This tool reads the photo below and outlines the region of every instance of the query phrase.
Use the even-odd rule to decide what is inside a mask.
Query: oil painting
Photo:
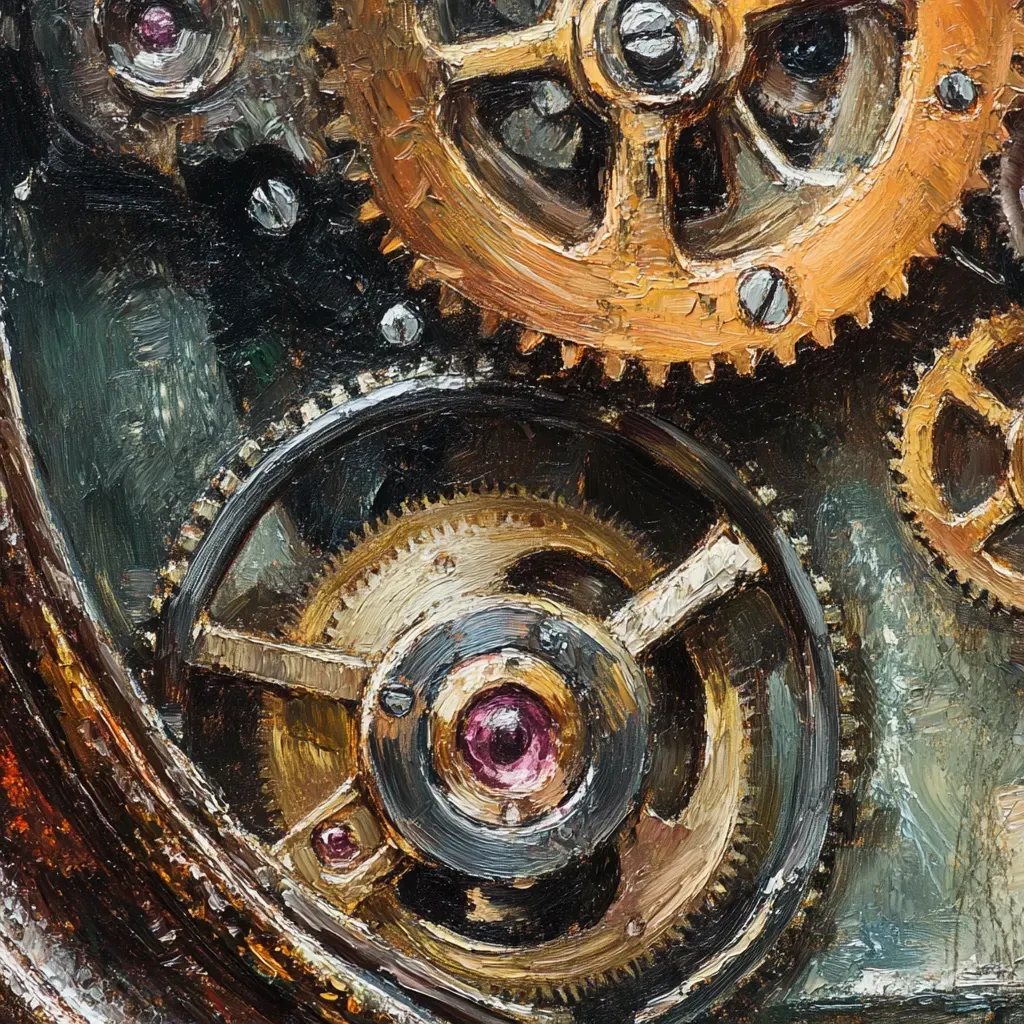
[[[1024,1021],[1024,14],[1009,0],[0,0],[0,1023],[5,1024],[960,1024]]]

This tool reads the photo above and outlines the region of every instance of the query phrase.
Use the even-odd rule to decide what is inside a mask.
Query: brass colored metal
[[[331,648],[296,647],[210,623],[204,626],[197,648],[196,664],[219,671],[258,680],[262,683],[347,701],[359,701],[369,666],[364,660],[351,658]]]
[[[399,634],[440,602],[498,592],[506,570],[528,552],[556,549],[595,559],[615,571],[632,590],[642,589],[653,577],[656,570],[634,537],[584,510],[530,494],[485,492],[460,495],[410,510],[384,526],[374,529],[350,551],[338,556],[311,595],[292,637],[298,645],[335,643],[350,654],[372,657],[389,648]],[[340,636],[351,638],[349,646],[337,643]]]
[[[338,556],[312,590],[289,639],[297,645],[319,647],[330,644],[347,653],[373,658],[389,648],[407,627],[434,606],[469,596],[499,592],[505,570],[528,552],[554,548],[592,558],[614,570],[633,591],[643,590],[657,571],[633,536],[585,511],[525,493],[471,493],[415,508],[386,524],[379,524],[349,551]],[[357,714],[338,701],[288,701],[268,692],[263,697],[266,742],[265,774],[270,795],[287,828],[291,828],[331,794],[342,780],[355,775]]]
[[[792,363],[799,340],[831,345],[836,319],[849,315],[866,325],[875,294],[902,295],[909,259],[935,255],[933,236],[941,225],[959,223],[961,193],[987,185],[979,167],[984,157],[1000,149],[1007,136],[1001,120],[1014,94],[1011,58],[1022,37],[1014,5],[978,0],[910,0],[899,8],[910,38],[892,54],[898,66],[891,116],[864,151],[840,170],[796,167],[761,129],[742,92],[757,28],[785,14],[791,4],[778,0],[691,5],[705,35],[702,76],[669,99],[625,88],[600,59],[600,28],[610,4],[603,0],[558,0],[540,23],[480,39],[442,43],[415,0],[366,0],[354,6],[338,4],[336,22],[325,34],[337,51],[337,64],[323,88],[343,95],[354,131],[366,148],[376,191],[370,212],[389,216],[392,230],[417,257],[418,279],[433,276],[489,311],[525,325],[524,347],[546,335],[569,343],[570,363],[579,360],[574,345],[597,349],[610,359],[614,377],[626,357],[661,366],[687,361],[700,381],[710,379],[716,358],[750,374],[764,351]],[[453,92],[471,84],[527,74],[546,74],[570,84],[577,99],[609,121],[613,154],[605,173],[603,210],[591,238],[557,238],[494,193],[478,176],[444,120]],[[757,167],[773,207],[727,245],[691,246],[671,229],[671,144],[682,127],[710,113],[737,144],[744,166]],[[978,98],[967,110],[949,110],[940,103],[937,86],[954,69],[969,71]],[[752,310],[741,294],[757,272],[782,284]],[[867,56],[864,71],[851,87],[870,99],[851,99],[855,109],[879,103]],[[710,232],[735,230],[727,218],[709,220]],[[863,119],[850,114],[845,130],[855,133]]]
[[[729,882],[750,799],[747,769],[750,740],[744,694],[732,683],[724,639],[710,623],[687,626],[688,649],[704,685],[704,735],[697,739],[701,774],[684,808],[669,816],[645,804],[634,826],[618,841],[622,882],[601,919],[583,930],[547,941],[511,946],[477,941],[415,914],[388,883],[356,888],[357,899],[349,898],[342,883],[336,898],[344,909],[371,923],[379,937],[404,954],[432,963],[448,976],[481,990],[546,1000],[624,975],[679,932]],[[661,577],[634,537],[586,511],[526,493],[484,492],[414,508],[373,529],[333,563],[313,588],[290,638],[296,644],[334,645],[354,656],[374,657],[433,609],[450,609],[472,598],[502,593],[507,569],[533,553],[556,548],[592,559],[609,569],[648,604],[663,578],[675,586],[678,572]],[[521,821],[556,804],[578,770],[577,739],[586,728],[563,681],[547,665],[518,657],[513,665],[498,657],[463,666],[446,682],[430,724],[437,773],[469,814],[500,824],[509,805],[473,781],[460,759],[456,741],[459,713],[489,688],[512,683],[541,697],[557,722],[563,742],[558,771],[550,786],[519,798]],[[297,835],[350,799],[346,791],[315,807],[317,795],[332,791],[342,777],[355,779],[358,766],[347,709],[336,702],[283,701],[272,695],[264,699],[268,741],[264,750],[264,774],[270,793]],[[694,575],[715,575],[719,546],[738,542],[719,525],[694,557]],[[301,852],[308,863],[304,876],[328,894],[308,852]],[[761,567],[749,559],[732,575],[735,583]],[[334,723],[343,726],[338,742],[329,735]]]
[[[934,366],[925,372],[903,416],[901,455],[894,465],[903,478],[902,495],[921,536],[958,578],[1007,608],[1024,609],[1024,568],[1002,561],[989,548],[998,531],[1024,511],[1024,410],[1009,406],[983,384],[979,373],[989,359],[1008,347],[1024,345],[1024,311],[1014,310],[977,322],[968,336],[955,338],[938,354]],[[1006,446],[1006,468],[993,493],[967,512],[959,512],[952,508],[937,475],[950,440],[939,430],[940,414],[953,403],[964,407],[1002,435]]]
[[[391,889],[377,889],[364,911],[377,922],[382,936],[400,950],[432,960],[455,977],[497,993],[510,991],[526,998],[549,998],[557,992],[564,996],[625,975],[666,942],[679,936],[689,917],[699,912],[717,884],[728,882],[731,872],[732,844],[740,841],[743,801],[748,789],[746,754],[749,742],[739,694],[729,681],[726,666],[717,660],[715,647],[705,648],[706,636],[690,648],[704,675],[706,708],[703,762],[706,769],[681,816],[667,821],[648,809],[619,848],[622,879],[614,900],[599,922],[583,931],[533,945],[512,947],[474,942],[440,925],[423,921],[400,903]]]

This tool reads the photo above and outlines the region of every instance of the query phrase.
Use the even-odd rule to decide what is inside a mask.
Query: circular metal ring
[[[399,644],[378,668],[363,707],[364,746],[373,783],[386,816],[410,850],[474,877],[511,880],[542,875],[562,868],[574,858],[589,855],[622,825],[639,790],[647,748],[648,697],[645,676],[624,648],[566,609],[518,599],[485,599],[480,605],[438,625],[431,623]],[[532,823],[496,825],[474,819],[450,799],[434,773],[430,713],[447,678],[459,665],[480,656],[508,650],[524,652],[550,664],[565,680],[580,706],[582,719],[588,723],[584,759],[588,768],[568,799]],[[376,695],[399,682],[411,686],[415,698],[410,713],[395,718],[382,709]]]
[[[767,705],[768,714],[803,725],[793,733],[791,724],[778,723],[788,736],[785,780],[781,780],[771,838],[758,862],[742,904],[716,922],[714,944],[695,947],[685,969],[685,983],[656,998],[645,1012],[648,1019],[685,1020],[710,1008],[761,962],[796,913],[814,873],[829,824],[838,770],[838,689],[823,612],[791,542],[726,463],[672,426],[642,413],[580,410],[578,402],[495,383],[441,376],[394,384],[323,413],[258,464],[234,491],[196,548],[178,591],[167,608],[160,644],[165,671],[179,672],[191,646],[195,624],[259,516],[307,469],[328,454],[364,438],[394,436],[395,431],[485,414],[488,419],[526,416],[531,423],[599,435],[624,462],[638,459],[721,510],[742,533],[761,559],[773,602],[788,631],[799,668]],[[302,920],[313,914],[324,920],[316,894],[292,888],[289,905]],[[330,929],[347,949],[364,941],[365,926],[336,917]],[[450,991],[443,998],[458,1003],[462,997]]]
[[[529,823],[560,804],[574,789],[584,768],[585,725],[579,705],[563,677],[547,662],[517,649],[506,649],[468,660],[454,670],[440,687],[432,705],[429,724],[434,771],[451,799],[473,818],[499,825]],[[504,714],[514,736],[519,729],[523,757],[505,757],[496,762],[489,741],[486,750],[480,734]],[[522,761],[527,754],[533,754],[532,770],[523,770]],[[540,732],[539,740],[529,733]]]

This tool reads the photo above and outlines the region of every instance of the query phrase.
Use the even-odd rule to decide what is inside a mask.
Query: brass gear
[[[249,763],[260,767],[265,797],[243,813],[264,829],[267,810],[276,820],[267,851],[291,896],[331,930],[372,941],[375,956],[414,969],[419,983],[520,1020],[577,1015],[558,1005],[605,998],[604,984],[618,984],[618,998],[652,1003],[645,983],[669,970],[687,979],[656,997],[662,1010],[708,996],[726,957],[718,932],[744,965],[745,991],[769,984],[797,953],[780,937],[802,931],[822,899],[856,775],[849,687],[832,658],[844,658],[838,612],[802,590],[795,617],[788,588],[808,541],[780,542],[778,527],[755,553],[748,536],[763,540],[757,504],[722,499],[724,516],[705,513],[708,531],[681,563],[677,551],[663,572],[636,536],[580,505],[520,491],[481,491],[459,492],[454,499],[411,504],[358,534],[304,592],[289,583],[272,622],[252,617],[238,600],[231,573],[239,556],[247,563],[252,524],[278,512],[266,485],[300,446],[311,460],[348,411],[347,391],[334,387],[242,447],[217,475],[174,545],[155,607],[161,611],[160,633],[152,636],[164,687],[195,672],[250,682],[260,708]],[[478,884],[451,872],[448,855],[406,832],[409,814],[393,814],[365,738],[382,715],[403,716],[384,697],[412,642],[448,623],[469,623],[448,583],[436,584],[441,601],[379,661],[344,649],[325,629],[381,627],[356,611],[362,601],[387,610],[385,633],[410,625],[379,600],[388,588],[417,614],[428,609],[418,587],[403,589],[422,554],[418,579],[460,577],[459,559],[449,559],[455,524],[473,502],[480,511],[515,503],[516,515],[477,515],[466,536],[485,558],[490,542],[483,524],[515,533],[546,532],[547,542],[527,545],[505,570],[491,560],[498,592],[466,598],[466,608],[518,609],[584,624],[642,652],[648,709],[647,757],[635,804],[603,845],[580,849],[580,862],[594,861],[597,875],[460,870],[492,879]],[[789,716],[779,717],[776,684],[798,700],[823,694],[823,745],[807,752],[839,789],[779,804],[775,782],[800,769],[777,762],[776,728],[789,729]],[[455,377],[392,383],[380,392],[380,405],[440,389],[445,409],[460,408]],[[691,487],[702,497],[723,472],[694,442],[673,438],[699,461]],[[185,718],[186,742],[216,748],[220,738],[201,732],[202,710]],[[697,817],[703,839],[721,834],[720,851],[690,849],[683,831]],[[671,883],[661,890],[633,870],[646,852],[658,858],[650,873]],[[675,859],[687,859],[689,898],[680,906]],[[822,831],[812,848],[791,841],[809,819]],[[447,890],[410,892],[426,874],[441,876]],[[499,919],[503,937],[497,942],[466,923],[487,925]],[[432,710],[425,748],[440,770]],[[561,941],[566,957],[555,969],[541,958]],[[304,614],[324,588],[334,589],[314,619]],[[589,887],[589,911],[575,897],[580,882]],[[812,575],[813,591],[827,601],[827,583]],[[478,569],[461,578],[470,589],[483,578]],[[779,841],[791,866],[779,874]],[[600,928],[613,915],[626,930]],[[514,632],[501,625],[500,632],[518,650]],[[763,503],[775,500],[768,487],[757,489]],[[612,420],[629,437],[633,422]],[[412,727],[423,721],[418,696]],[[201,571],[213,558],[224,569]]]
[[[932,237],[941,225],[959,223],[961,193],[988,185],[980,170],[983,158],[1001,148],[1006,138],[1002,120],[1014,93],[1013,56],[1023,40],[1016,8],[983,0],[909,0],[896,6],[907,40],[890,43],[895,70],[884,124],[831,168],[796,166],[768,136],[750,107],[755,44],[789,9],[785,0],[750,0],[730,5],[680,2],[707,37],[705,57],[713,72],[666,103],[642,90],[625,88],[601,61],[600,44],[607,5],[601,0],[558,0],[539,22],[495,35],[443,43],[416,0],[365,0],[336,6],[336,19],[321,35],[336,55],[336,66],[321,83],[326,92],[343,96],[346,112],[331,131],[364,144],[376,193],[360,214],[365,221],[386,213],[392,224],[381,245],[386,254],[408,247],[416,256],[413,283],[435,278],[443,284],[442,308],[456,308],[462,294],[483,308],[485,328],[507,317],[525,326],[521,347],[528,348],[550,336],[563,342],[564,362],[573,366],[585,346],[602,352],[608,376],[619,376],[628,359],[640,359],[654,382],[662,382],[671,363],[688,362],[697,380],[711,379],[718,358],[749,374],[765,351],[791,363],[801,339],[831,345],[836,319],[849,314],[866,325],[875,294],[905,294],[908,260],[936,255]],[[499,156],[466,150],[467,127],[455,140],[451,121],[477,83],[544,72],[592,116],[612,122],[599,210],[590,233],[560,236],[492,187]],[[712,111],[732,145],[733,191],[745,188],[739,166],[763,168],[749,180],[764,186],[737,225],[729,210],[704,219],[697,238],[670,231],[668,201],[674,174],[669,141]],[[862,90],[856,103],[837,92],[838,126],[850,134],[862,131],[865,90],[878,108],[880,84],[847,67],[849,89]],[[885,63],[877,38],[859,51],[869,69]],[[552,209],[554,192],[540,190],[529,201]],[[765,116],[780,116],[777,96],[770,95]]]
[[[296,609],[287,638],[301,644],[352,642],[354,651],[371,652],[387,649],[401,630],[434,602],[497,587],[511,552],[521,554],[524,538],[610,563],[632,589],[638,589],[655,575],[657,569],[638,539],[587,511],[528,493],[481,492],[459,493],[450,500],[440,497],[406,505],[401,513],[367,525],[351,539],[351,548],[332,557]],[[347,764],[354,763],[357,723],[351,710],[340,704],[312,708],[268,694],[264,696],[268,724],[266,772],[267,794],[289,829],[333,791]],[[415,574],[415,585],[409,586],[410,573]]]
[[[975,595],[1011,609],[1024,610],[1024,568],[1000,556],[992,547],[1000,531],[1024,511],[1024,410],[988,387],[981,376],[987,364],[1012,348],[1024,346],[1024,311],[1014,308],[1006,313],[978,320],[968,335],[955,338],[936,354],[933,366],[921,369],[921,377],[902,415],[903,433],[899,441],[900,455],[893,465],[900,478],[903,501],[919,535],[961,582],[971,587]],[[940,428],[944,412],[960,407],[986,430],[998,433],[1006,447],[991,491],[968,508],[955,501],[943,479],[943,468],[950,462],[952,448],[965,442]]]
[[[597,923],[545,942],[511,946],[472,940],[445,925],[423,919],[403,904],[394,885],[379,887],[353,911],[393,948],[436,964],[449,976],[498,995],[522,999],[570,1001],[595,986],[631,976],[663,944],[681,936],[692,917],[724,896],[737,871],[746,827],[754,828],[747,780],[748,720],[752,712],[743,692],[730,683],[720,647],[725,638],[715,634],[713,642],[687,645],[705,685],[708,756],[697,787],[675,818],[646,812],[620,850],[622,881],[610,906]],[[406,506],[400,514],[366,528],[350,550],[334,558],[312,588],[287,639],[298,644],[330,644],[357,654],[382,650],[432,609],[468,598],[503,592],[508,571],[536,552],[563,551],[609,570],[632,593],[651,583],[658,569],[637,536],[585,509],[522,491],[482,491]],[[354,768],[357,724],[344,706],[289,702],[264,696],[263,776],[268,796],[282,814],[287,829],[301,821]],[[481,887],[468,894],[481,921],[502,913]]]

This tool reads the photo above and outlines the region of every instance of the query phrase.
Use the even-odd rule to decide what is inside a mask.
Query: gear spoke
[[[724,597],[744,581],[762,572],[764,568],[761,558],[745,539],[723,521],[712,529],[694,552],[680,565],[660,577],[611,616],[607,623],[608,628],[632,654],[639,655],[662,637],[692,618],[711,602]]]
[[[572,39],[571,23],[559,21],[545,21],[540,24],[481,39],[434,47],[435,56],[448,68],[450,86],[488,78],[544,71],[567,70]]]
[[[1019,309],[978,321],[967,335],[953,338],[923,375],[903,414],[901,456],[894,467],[900,473],[904,504],[915,520],[920,536],[964,584],[1008,608],[1024,609],[1024,579],[1018,559],[1005,548],[990,544],[1000,529],[1014,521],[1024,509],[1024,488],[1021,483],[1022,415],[983,385],[980,372],[999,354],[1021,346],[1022,321]],[[964,425],[951,424],[943,415],[955,402],[1001,433],[1006,455],[999,482],[990,486],[988,497],[965,512],[956,498],[963,492],[962,472],[950,473],[965,447],[979,443],[975,433]],[[977,472],[967,482],[978,482]]]
[[[718,145],[722,170],[727,181],[726,202],[720,210],[683,225],[682,246],[686,249],[691,233],[704,237],[729,238],[734,246],[743,249],[753,246],[766,231],[781,231],[793,217],[794,209],[804,206],[810,210],[820,201],[822,190],[836,187],[842,176],[830,171],[798,168],[790,162],[760,126],[742,97],[736,95],[723,111],[712,114],[712,136]]]
[[[966,547],[974,552],[982,551],[998,529],[1006,524],[1020,511],[1010,487],[1004,484],[994,494],[965,517],[961,527],[962,538]]]
[[[971,371],[966,370],[950,375],[946,382],[945,394],[960,404],[978,415],[989,425],[996,428],[1006,435],[1009,431],[1017,411],[1012,409],[985,387]]]
[[[290,829],[272,848],[272,852],[311,884],[329,886],[332,899],[339,901],[347,911],[351,911],[374,891],[380,883],[400,866],[405,856],[380,829],[374,813],[365,803],[353,779],[348,779]]]
[[[800,168],[791,163],[760,125],[742,96],[738,93],[733,99],[730,114],[726,119],[739,149],[757,160],[760,166],[760,182],[767,179],[775,184],[790,188],[809,186],[824,188],[833,188],[842,184],[846,178],[841,172],[811,168]],[[738,186],[749,188],[751,183],[740,180]]]
[[[606,242],[622,255],[624,261],[648,273],[676,263],[675,246],[670,229],[669,158],[671,143],[671,123],[662,111],[622,109],[617,120],[618,139],[607,193],[603,233]]]
[[[341,652],[331,647],[307,646],[271,640],[249,633],[233,630],[214,624],[206,624],[196,641],[192,664],[249,680],[261,685],[348,702],[359,702],[366,680],[373,667],[372,663],[366,659]]]

